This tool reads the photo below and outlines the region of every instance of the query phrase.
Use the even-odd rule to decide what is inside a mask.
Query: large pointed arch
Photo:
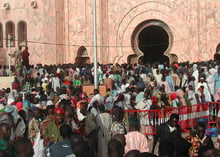
[[[171,30],[167,24],[159,20],[153,19],[152,20],[148,20],[143,22],[138,25],[137,26],[133,32],[131,39],[131,41],[132,47],[135,53],[137,54],[138,58],[142,58],[143,62],[143,63],[150,62],[148,63],[159,62],[169,62],[169,63],[173,62],[170,53],[173,41],[173,36]]]

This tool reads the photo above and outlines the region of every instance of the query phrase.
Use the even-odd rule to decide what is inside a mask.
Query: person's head
[[[124,134],[118,134],[114,136],[113,135],[113,139],[115,139],[119,141],[122,145],[122,149],[124,149],[122,151],[124,155],[125,149],[124,151],[126,144],[126,140]]]
[[[73,119],[73,114],[72,110],[66,110],[64,116],[64,121],[68,123],[71,123]]]
[[[80,105],[81,109],[80,107],[80,111],[83,115],[87,115],[88,112],[87,107],[88,109],[88,104],[86,102],[82,102]]]
[[[200,122],[199,123],[198,122],[196,126],[195,130],[196,128],[196,133],[199,137],[201,139],[204,137],[205,133],[205,131],[206,127],[204,123]]]
[[[64,119],[64,115],[65,111],[64,113],[63,109],[59,108],[55,108],[54,113],[55,111],[55,121],[57,125],[59,125],[63,123]]]
[[[162,140],[161,142],[160,140],[159,149],[159,156],[162,157],[173,157],[175,153],[175,146],[172,141],[168,140]]]
[[[201,76],[200,81],[202,83],[205,81],[203,76],[202,78]]]
[[[141,155],[140,151],[136,150],[132,150],[128,152],[127,151],[126,157],[140,157]]]
[[[160,88],[161,93],[162,92],[165,92],[165,85],[163,83]]]
[[[97,109],[98,109],[99,103],[98,101],[94,101],[92,104],[93,107]]]
[[[109,74],[107,72],[105,76],[106,76],[107,79],[109,76]]]
[[[123,93],[119,93],[116,101],[119,102],[119,101],[123,101],[125,98]]]
[[[26,112],[23,110],[21,110],[17,113],[25,120],[27,117]]]
[[[175,113],[171,115],[169,120],[168,123],[169,125],[173,127],[176,126],[179,120],[179,115]]]
[[[0,150],[0,157],[10,157],[9,153],[5,150]]]
[[[11,91],[10,87],[9,89],[8,87],[5,91],[5,93],[8,93],[8,95]]]
[[[27,45],[25,48],[26,52],[28,49]]]
[[[165,78],[164,75],[161,79],[161,81],[163,81],[164,83],[165,79]]]
[[[40,112],[39,108],[35,107],[32,108],[33,116],[36,120],[37,119],[40,117]]]
[[[73,134],[71,127],[67,124],[63,124],[62,126],[61,124],[60,131],[60,135],[61,135],[63,139],[69,139],[70,140],[71,139],[71,135]]]
[[[115,139],[111,139],[108,143],[108,156],[111,157],[122,157],[123,155],[123,147],[121,143],[117,140]]]
[[[140,157],[158,157],[152,153],[146,152],[142,152],[144,153],[141,153]]]
[[[84,141],[81,141],[77,143],[73,146],[72,147],[73,152],[76,156],[77,157],[88,157],[89,156],[89,152],[90,148],[88,142]]]
[[[131,115],[129,118],[129,126],[131,131],[139,130],[140,128],[140,124],[139,120],[135,115]]]
[[[94,89],[94,95],[99,94],[99,90],[98,89]]]
[[[122,121],[124,117],[124,110],[122,108],[118,106],[114,106],[112,109],[112,113],[113,117],[116,121]]]
[[[17,155],[17,157],[33,157],[34,153],[34,148],[33,150],[32,144],[30,140],[26,138],[20,138],[14,142],[14,146],[13,146],[15,151]]]
[[[189,90],[193,90],[193,86],[191,85],[188,86]]]
[[[46,107],[46,111],[48,116],[53,115],[54,115],[54,111],[55,107],[54,105],[50,105]]]
[[[194,78],[193,76],[189,78],[189,81],[195,81],[195,76]]]
[[[105,106],[102,104],[98,106],[99,110],[101,113],[105,112]]]
[[[11,130],[8,124],[6,123],[1,123],[0,126],[0,138],[6,140],[8,140],[10,138],[11,134]]]
[[[22,48],[21,46],[18,47],[20,51]]]
[[[125,85],[126,83],[126,79],[122,79],[122,84]]]

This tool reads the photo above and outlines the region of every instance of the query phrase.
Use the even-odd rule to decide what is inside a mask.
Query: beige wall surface
[[[104,0],[97,0],[96,9],[97,7],[97,28],[98,62],[103,63],[123,63],[127,61],[129,55],[135,55],[139,57],[144,54],[136,52],[132,46],[134,32],[138,25],[149,20],[156,20],[161,21],[168,26],[172,37],[169,50],[166,53],[168,57],[171,54],[176,54],[179,62],[186,61],[200,61],[213,59],[217,46],[220,42],[219,38],[220,32],[220,0],[142,0],[116,0],[112,1]],[[0,21],[3,27],[3,38],[5,38],[5,23],[8,21],[13,21],[15,25],[15,39],[17,39],[17,24],[21,19],[27,22],[27,43],[30,53],[30,63],[35,64],[39,63],[46,64],[69,63],[74,63],[81,46],[85,46],[86,50],[85,54],[90,58],[90,62],[93,62],[93,17],[92,0],[36,0],[37,4],[37,8],[32,8],[30,4],[32,0],[0,0]],[[0,64],[8,64],[6,41],[0,49]],[[10,3],[10,9],[2,9],[3,3]],[[11,48],[11,52],[18,48],[16,41],[15,47]],[[12,63],[15,61],[12,58]]]

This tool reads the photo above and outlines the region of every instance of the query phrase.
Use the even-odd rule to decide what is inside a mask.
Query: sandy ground
[[[11,83],[13,82],[14,78],[14,76],[10,77],[0,77],[0,89],[5,88],[9,88],[10,87],[11,89]]]

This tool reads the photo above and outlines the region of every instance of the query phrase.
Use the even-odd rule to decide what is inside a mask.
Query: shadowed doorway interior
[[[214,56],[214,60],[219,61],[220,61],[220,43],[219,43],[216,49],[216,52]]]
[[[162,63],[166,62],[169,63],[169,59],[168,57],[164,55],[164,53],[167,49],[169,45],[169,36],[165,30],[162,27],[158,26],[151,25],[143,29],[140,33],[138,37],[138,44],[139,48],[143,53],[144,55],[142,59],[143,63],[153,63],[158,62]]]

